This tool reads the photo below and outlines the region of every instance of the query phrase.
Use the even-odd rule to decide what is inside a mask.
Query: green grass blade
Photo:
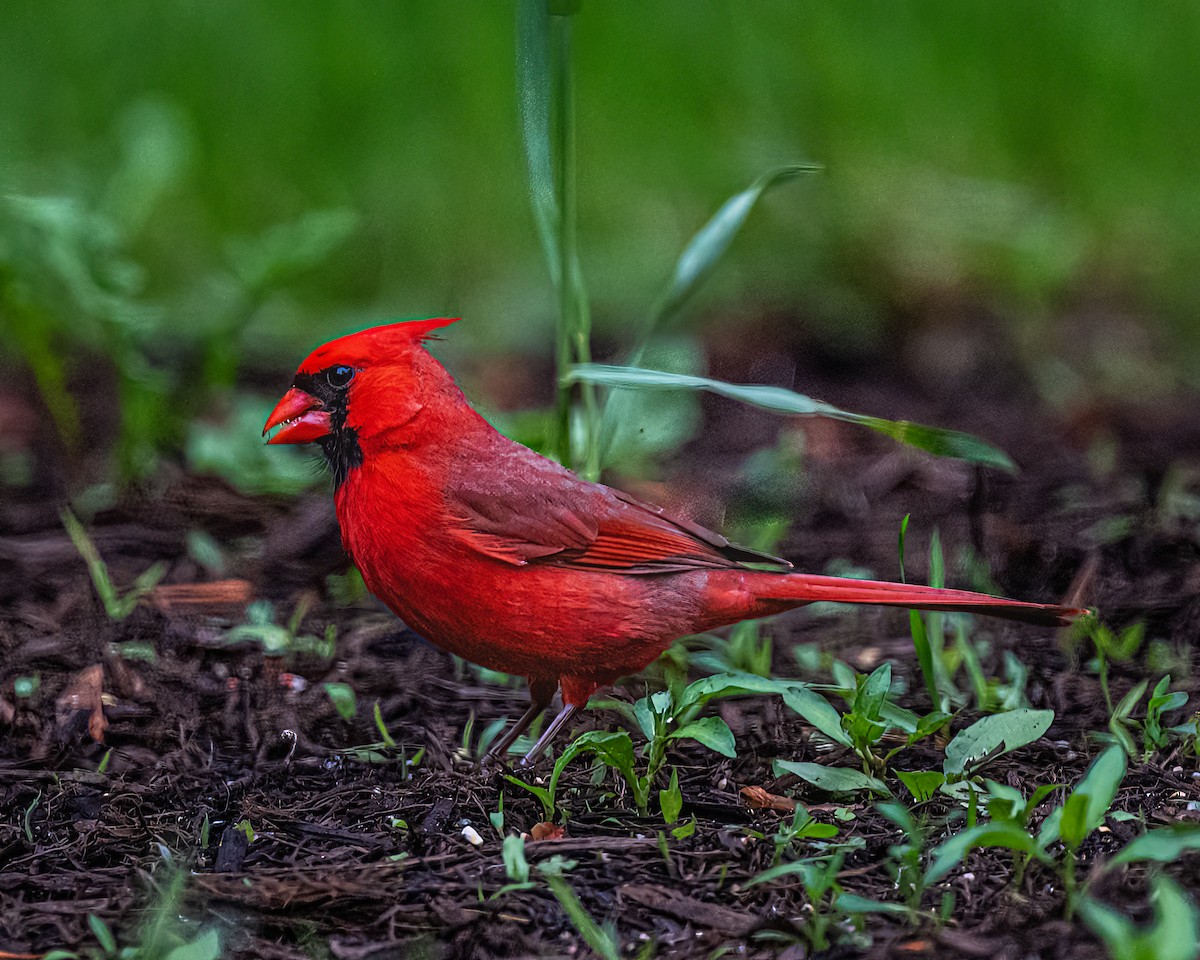
[[[822,170],[817,164],[798,163],[785,166],[764,174],[749,187],[728,199],[692,238],[677,261],[673,273],[655,314],[655,326],[660,326],[676,313],[714,270],[722,257],[743,226],[757,203],[766,192],[775,186],[797,178],[803,174]]]
[[[551,83],[548,6],[546,0],[519,0],[517,11],[517,97],[531,203],[538,234],[554,285],[560,285],[561,269],[556,243],[559,215],[554,183],[550,129],[550,99]]]
[[[651,390],[696,390],[707,391],[779,414],[795,416],[819,416],[859,424],[890,436],[900,442],[939,456],[950,457],[1015,472],[1015,464],[1003,451],[969,434],[905,421],[893,421],[844,410],[802,394],[780,387],[729,383],[704,377],[669,373],[636,367],[595,364],[580,364],[571,368],[563,379],[567,384],[588,383],[613,388],[631,388]]]
[[[601,928],[587,912],[571,886],[563,877],[551,874],[545,876],[546,881],[573,925],[591,949],[604,960],[619,960],[620,953],[619,946],[607,931]]]

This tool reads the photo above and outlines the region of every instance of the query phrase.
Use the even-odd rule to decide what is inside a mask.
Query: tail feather
[[[806,602],[830,601],[843,603],[897,606],[926,610],[971,612],[1044,626],[1064,626],[1088,612],[1084,609],[1057,605],[1025,602],[968,591],[880,581],[861,580],[801,573],[779,575],[774,585],[758,594],[765,599]]]

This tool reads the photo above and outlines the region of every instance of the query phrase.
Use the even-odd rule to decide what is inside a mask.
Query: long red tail
[[[1046,626],[1064,626],[1088,612],[1084,609],[1019,601],[968,591],[880,581],[862,580],[800,573],[778,575],[770,586],[755,591],[762,599],[807,602],[829,601],[845,603],[896,606],[928,610],[964,611]]]

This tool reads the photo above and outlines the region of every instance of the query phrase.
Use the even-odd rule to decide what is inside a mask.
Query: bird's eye
[[[355,373],[355,368],[348,366],[340,365],[329,368],[326,372],[326,379],[330,386],[336,389],[341,389],[348,385]]]

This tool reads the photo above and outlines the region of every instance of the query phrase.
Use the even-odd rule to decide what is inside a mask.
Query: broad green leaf
[[[692,739],[722,755],[731,758],[736,758],[736,747],[734,735],[724,720],[715,716],[709,716],[688,723],[671,733],[667,739]]]
[[[851,741],[842,728],[840,714],[826,699],[806,686],[790,685],[783,692],[782,697],[786,705],[803,718],[826,737],[844,746],[851,746]]]
[[[982,759],[1002,754],[1035,741],[1048,730],[1054,718],[1054,712],[1050,710],[1020,709],[985,717],[955,735],[946,748],[943,770],[948,778],[964,776],[969,768]]]
[[[1072,793],[1087,796],[1087,801],[1084,813],[1084,823],[1087,834],[1096,829],[1103,821],[1127,770],[1127,760],[1125,752],[1120,746],[1114,745],[1107,748],[1096,758]],[[1044,849],[1063,836],[1062,827],[1063,807],[1058,807],[1043,821],[1038,837],[1039,846]]]
[[[850,893],[842,893],[837,896],[835,907],[845,913],[850,914],[879,913],[908,916],[916,913],[906,905],[899,903],[887,902],[866,898]]]
[[[1194,904],[1182,887],[1165,875],[1154,878],[1151,897],[1155,917],[1149,926],[1138,926],[1112,907],[1088,897],[1081,898],[1079,913],[1084,922],[1103,943],[1114,960],[1195,960],[1200,954],[1200,917]]]
[[[747,673],[722,673],[700,679],[690,684],[679,697],[677,707],[680,711],[694,705],[703,705],[713,698],[751,694],[783,694],[792,687],[798,685],[798,681],[784,681]]]
[[[1067,847],[1073,851],[1077,850],[1088,832],[1087,819],[1089,799],[1088,795],[1084,792],[1076,790],[1064,803],[1059,819],[1059,829],[1061,838]]]
[[[817,763],[776,760],[772,762],[774,771],[777,776],[782,772],[791,773],[827,792],[836,793],[852,793],[866,790],[879,795],[890,795],[890,791],[883,782],[856,769],[825,766]]]
[[[771,188],[807,173],[819,171],[822,167],[812,164],[792,164],[769,172],[758,179],[749,187],[727,200],[701,229],[693,237],[679,258],[668,286],[660,301],[656,318],[659,324],[672,316],[712,272],[731,243],[743,226],[758,200]]]
[[[1172,827],[1150,830],[1130,842],[1109,862],[1113,865],[1142,861],[1151,861],[1163,863],[1173,862],[1178,859],[1187,851],[1200,850],[1200,826],[1192,825],[1180,825]]]
[[[945,776],[941,772],[935,771],[895,771],[897,776],[917,802],[923,802],[929,799],[933,794],[945,781]]]
[[[221,956],[221,945],[217,930],[210,928],[188,943],[179,945],[166,954],[165,960],[218,960]]]
[[[854,712],[870,720],[875,721],[881,718],[881,707],[891,688],[891,664],[885,662],[870,674],[860,686],[853,705]]]
[[[607,387],[661,390],[704,390],[780,414],[795,416],[820,416],[859,424],[885,434],[902,443],[936,455],[957,458],[1012,472],[1016,469],[1011,459],[1000,450],[969,434],[905,421],[894,421],[847,411],[784,388],[760,385],[733,384],[704,377],[676,374],[636,367],[593,364],[579,364],[572,367],[563,379],[565,383],[591,383]]]
[[[354,689],[349,684],[342,682],[325,682],[322,686],[332,701],[337,712],[343,720],[351,721],[355,718],[357,711],[357,703]]]
[[[1031,855],[1039,855],[1038,844],[1026,831],[1009,822],[977,824],[954,835],[933,850],[930,865],[927,869],[924,878],[927,885],[939,881],[957,865],[962,862],[970,851],[975,848],[1000,847]]]

